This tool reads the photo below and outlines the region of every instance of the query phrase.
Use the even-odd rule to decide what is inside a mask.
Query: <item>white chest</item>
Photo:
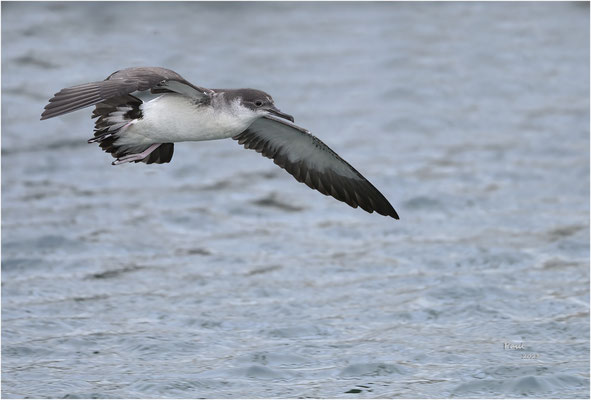
[[[223,107],[201,106],[196,104],[188,97],[176,94],[165,94],[157,98],[143,104],[142,108],[143,118],[130,126],[124,134],[128,140],[135,140],[145,143],[161,143],[187,141],[196,141],[222,139],[231,137],[243,131],[259,117],[256,113],[236,103],[227,105]]]

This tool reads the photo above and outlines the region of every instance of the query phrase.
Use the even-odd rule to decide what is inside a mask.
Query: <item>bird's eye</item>
[[[255,106],[259,107],[263,105],[263,102],[260,100],[258,100],[254,102]]]

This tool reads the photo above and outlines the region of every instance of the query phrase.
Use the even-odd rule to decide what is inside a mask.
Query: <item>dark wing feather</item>
[[[233,138],[248,149],[253,149],[265,156],[274,160],[274,162],[295,177],[295,179],[324,194],[346,203],[354,208],[360,207],[371,214],[374,210],[379,214],[399,219],[398,215],[386,198],[366,179],[356,170],[321,141],[308,131],[289,122],[272,116],[267,116],[257,120],[246,130]]]
[[[147,157],[141,160],[147,164],[158,163],[156,164],[161,164],[170,162],[172,158],[174,149],[174,143],[163,143]]]
[[[106,79],[102,81],[83,84],[64,89],[54,95],[49,102],[41,116],[41,120],[47,119],[93,105],[113,97],[122,96],[137,91],[142,91],[150,89],[154,92],[173,91],[193,98],[202,100],[207,98],[213,92],[208,89],[192,85],[178,74],[168,69],[156,67],[138,67],[120,70],[112,74]]]

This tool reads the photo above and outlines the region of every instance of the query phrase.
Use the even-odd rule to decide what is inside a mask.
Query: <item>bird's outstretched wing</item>
[[[296,180],[304,183],[311,188],[344,202],[354,208],[360,207],[371,214],[374,210],[379,214],[399,219],[398,215],[386,198],[366,179],[356,170],[321,141],[306,130],[288,121],[272,116],[266,116],[255,121],[248,129],[232,138],[248,149],[252,149],[273,160],[278,165],[294,176]]]
[[[114,97],[126,95],[136,91],[141,91],[150,89],[155,93],[166,91],[172,91],[200,100],[205,99],[213,93],[210,89],[194,86],[172,70],[158,67],[135,67],[117,71],[103,81],[83,84],[63,89],[54,95],[49,102],[41,116],[41,120],[51,118],[93,105]]]

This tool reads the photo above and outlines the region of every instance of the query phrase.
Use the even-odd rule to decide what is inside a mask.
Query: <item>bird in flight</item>
[[[273,98],[265,92],[254,89],[209,89],[191,84],[174,71],[158,67],[135,67],[117,71],[102,81],[93,82],[62,89],[50,99],[41,116],[43,120],[95,105],[91,118],[96,118],[94,136],[87,142],[96,143],[115,158],[113,165],[134,162],[163,164],[171,161],[175,142],[210,140],[232,138],[248,149],[252,149],[269,158],[299,181],[327,196],[331,196],[355,208],[359,207],[370,213],[374,212],[397,219],[398,215],[386,198],[362,175],[309,131],[294,124],[294,118],[275,107]],[[145,102],[131,93],[148,90],[160,96]]]

